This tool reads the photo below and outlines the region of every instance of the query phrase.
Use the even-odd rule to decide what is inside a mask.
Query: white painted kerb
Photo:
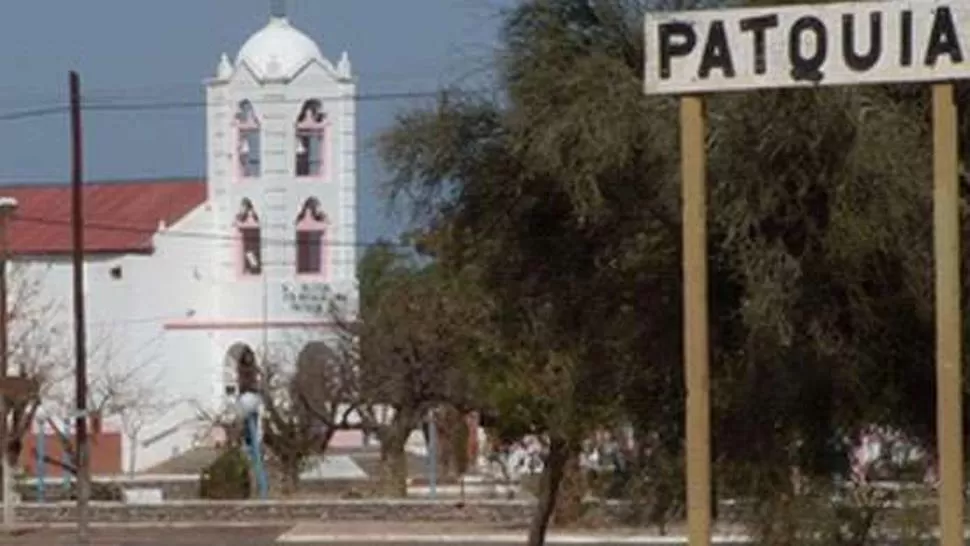
[[[300,544],[378,544],[384,543],[447,544],[523,544],[526,540],[526,534],[422,534],[418,533],[406,534],[300,534],[294,530],[282,535],[277,539],[277,543]],[[545,543],[549,545],[675,545],[688,544],[687,536],[625,535],[618,536],[600,535],[560,535],[554,534],[547,536]],[[749,544],[754,542],[752,538],[746,535],[722,536],[714,535],[711,544]]]

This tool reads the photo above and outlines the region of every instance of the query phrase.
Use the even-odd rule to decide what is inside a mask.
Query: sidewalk
[[[355,544],[368,545],[385,543],[398,544],[451,544],[455,545],[504,544],[525,544],[528,530],[498,525],[451,523],[424,523],[408,524],[377,522],[310,522],[298,524],[278,538],[277,544]],[[647,529],[616,529],[612,530],[568,531],[550,531],[547,536],[546,545],[664,545],[687,544],[687,538],[681,529],[673,529],[666,537]],[[715,544],[747,544],[753,541],[739,529],[718,529],[711,541]]]

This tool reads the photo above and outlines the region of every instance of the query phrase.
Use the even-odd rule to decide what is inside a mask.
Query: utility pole
[[[87,429],[87,386],[84,287],[84,254],[82,177],[83,173],[80,80],[78,72],[71,71],[69,76],[70,84],[71,137],[72,151],[72,224],[73,246],[73,289],[74,297],[76,368],[75,372],[76,388],[76,415],[78,540],[82,544],[88,544],[88,503],[90,491],[89,452]]]

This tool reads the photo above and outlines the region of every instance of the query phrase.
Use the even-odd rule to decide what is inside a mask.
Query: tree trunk
[[[564,466],[562,478],[552,519],[554,524],[559,527],[572,525],[579,521],[582,516],[582,506],[586,491],[586,480],[580,462],[580,456],[578,452],[571,452]]]
[[[281,471],[281,487],[283,496],[288,497],[298,492],[300,485],[300,481],[301,459],[297,458],[288,458],[280,461]]]
[[[568,443],[561,439],[551,439],[548,455],[546,459],[540,481],[538,504],[531,523],[528,540],[528,546],[544,546],[546,534],[551,517],[555,510],[557,497],[567,464],[572,454]]]
[[[461,472],[460,467],[458,444],[465,437],[461,433],[460,428],[463,424],[461,414],[453,408],[445,407],[439,414],[437,430],[438,434],[437,450],[438,472],[440,480],[449,480],[454,478]]]
[[[395,498],[405,498],[407,494],[408,467],[405,446],[409,432],[396,431],[385,435],[381,439],[381,467],[379,479],[379,489],[384,496]]]
[[[137,445],[138,433],[132,433],[129,437],[130,447],[128,465],[128,472],[130,477],[134,477],[136,473],[137,452],[138,450]]]

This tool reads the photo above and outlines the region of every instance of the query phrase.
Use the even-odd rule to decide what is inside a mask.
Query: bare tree
[[[349,430],[358,426],[353,418],[356,407],[348,389],[354,385],[341,376],[339,362],[324,343],[310,343],[299,355],[295,373],[288,371],[285,366],[272,362],[264,365],[261,371],[261,394],[263,402],[262,432],[264,444],[278,462],[282,473],[284,495],[298,490],[300,474],[311,457],[324,453],[338,430]]]
[[[436,276],[433,270],[421,270],[384,279],[379,293],[368,294],[369,302],[360,318],[337,311],[331,314],[337,333],[336,354],[344,367],[343,380],[354,380],[357,411],[364,429],[375,434],[380,442],[382,468],[379,480],[383,493],[390,496],[406,496],[407,464],[405,445],[412,432],[421,427],[433,411],[444,406],[452,406],[463,411],[474,407],[472,395],[475,391],[468,365],[479,353],[483,341],[487,316],[486,308],[474,294],[455,280],[446,281]]]
[[[90,415],[102,421],[115,419],[120,425],[121,431],[131,445],[126,469],[129,474],[134,474],[137,464],[138,440],[145,427],[181,402],[166,391],[162,371],[154,366],[158,358],[157,345],[161,338],[157,336],[133,350],[125,346],[125,335],[110,324],[104,324],[93,333],[89,358],[92,362],[87,405]],[[73,385],[73,370],[68,370],[51,384],[44,403],[53,415],[71,415],[74,406]],[[66,430],[58,433],[67,461],[48,461],[73,473],[73,465],[69,462],[75,460],[76,448]]]
[[[43,291],[46,269],[27,263],[11,262],[8,266],[8,330],[9,374],[31,379],[33,388],[27,397],[13,400],[8,399],[5,405],[6,414],[2,416],[8,423],[8,438],[6,453],[11,464],[14,468],[19,462],[23,446],[23,438],[30,430],[41,401],[51,393],[58,377],[63,375],[70,347],[67,341],[68,324],[63,320],[63,307]]]
[[[160,337],[153,338],[133,352],[135,360],[123,359],[117,345],[119,336],[109,333],[104,336],[102,344],[94,354],[98,367],[90,387],[92,398],[88,406],[104,419],[117,418],[120,423],[122,432],[128,440],[131,446],[127,463],[128,474],[134,474],[137,464],[138,440],[143,429],[181,402],[165,389],[162,370],[155,366],[158,354],[154,350]]]

